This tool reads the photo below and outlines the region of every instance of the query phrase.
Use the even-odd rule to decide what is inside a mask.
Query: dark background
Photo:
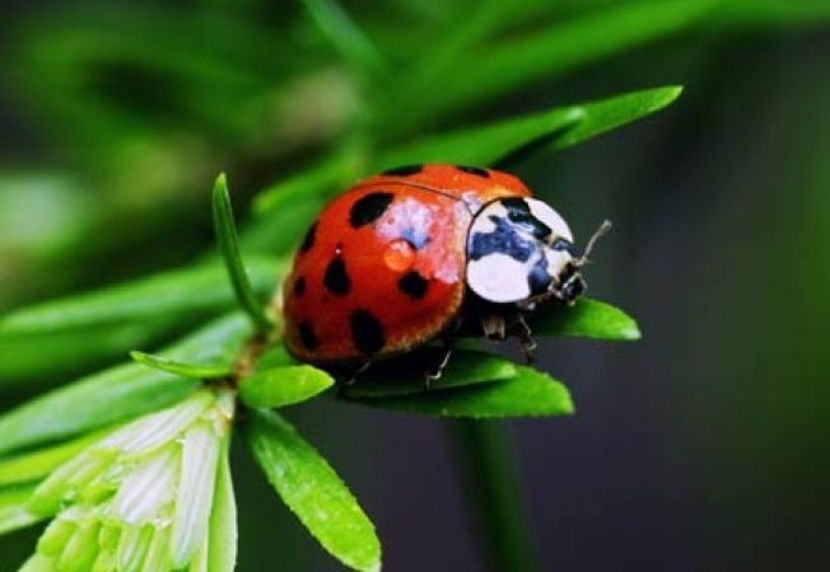
[[[638,318],[644,337],[634,345],[558,339],[542,341],[540,367],[569,384],[578,412],[573,418],[507,422],[533,539],[544,570],[815,570],[827,567],[828,450],[830,271],[830,35],[820,21],[712,31],[705,25],[546,80],[536,81],[486,107],[468,111],[458,121],[496,117],[658,85],[684,83],[686,92],[673,106],[641,122],[562,153],[541,153],[515,167],[515,172],[568,218],[577,236],[586,237],[603,217],[613,219],[616,231],[601,244],[588,275],[591,294],[619,305]],[[303,135],[303,113],[293,114],[298,141],[263,152],[269,138],[248,137],[240,126],[193,127],[175,106],[177,84],[158,76],[110,77],[89,94],[110,95],[129,108],[165,126],[183,124],[180,133],[153,138],[130,122],[88,127],[44,78],[20,82],[27,74],[62,73],[62,69],[24,69],[20,64],[37,50],[49,51],[49,39],[88,17],[74,5],[12,2],[0,9],[2,80],[0,96],[0,220],[24,221],[0,235],[0,308],[80,290],[186,262],[211,244],[205,188],[221,167],[238,181],[240,208],[264,185],[304,164],[323,144],[319,127]],[[388,570],[479,570],[483,564],[444,422],[332,403],[314,403],[289,414],[344,477],[378,527]],[[276,498],[240,445],[233,462],[240,509],[240,570],[338,570]],[[272,50],[308,69],[338,69],[332,58],[305,37],[302,26]],[[37,530],[0,538],[0,570],[13,570],[33,548]],[[265,27],[303,20],[300,8],[290,5],[256,12]],[[356,18],[368,13],[375,30],[394,20],[389,4],[355,4]],[[26,229],[45,216],[54,216],[55,234],[29,236]],[[123,156],[99,154],[92,144],[129,147],[131,138],[139,150]],[[119,167],[154,166],[148,177],[117,176]],[[202,9],[200,3],[174,3],[175,11]],[[56,190],[30,180],[49,175]],[[28,393],[20,390],[3,398],[12,404]],[[232,16],[242,22],[254,16],[241,10]],[[65,8],[74,18],[54,15]]]

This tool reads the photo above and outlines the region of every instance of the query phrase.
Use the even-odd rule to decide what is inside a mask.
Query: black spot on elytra
[[[426,232],[420,231],[411,227],[406,229],[401,233],[401,237],[407,241],[415,250],[420,250],[426,245],[429,240],[429,238]]]
[[[484,168],[469,166],[457,165],[456,168],[466,173],[474,175],[485,178],[490,178],[490,172]]]
[[[298,297],[302,296],[306,288],[306,282],[304,277],[300,275],[295,281],[293,287],[293,294]]]
[[[300,251],[304,253],[308,251],[313,247],[315,240],[316,236],[316,232],[318,223],[314,222],[307,231],[301,244]]]
[[[538,239],[543,240],[547,239],[550,235],[552,231],[547,225],[537,219],[531,212],[529,205],[524,199],[518,198],[509,198],[500,200],[508,211],[508,218]]]
[[[410,271],[403,275],[398,282],[398,288],[406,295],[415,300],[423,298],[427,291],[429,285],[429,281],[416,271]]]
[[[407,165],[389,169],[382,172],[383,175],[396,176],[408,176],[419,173],[423,170],[423,165],[419,164],[414,164],[412,165]]]
[[[546,258],[543,254],[532,268],[528,276],[528,284],[532,295],[537,295],[546,292],[551,282],[551,278],[547,270],[547,262]]]
[[[326,269],[323,282],[325,287],[332,293],[341,296],[347,295],[351,288],[351,281],[346,269],[346,265],[342,257],[336,256],[331,260]]]
[[[382,326],[378,319],[370,312],[363,310],[357,310],[351,316],[350,323],[354,345],[361,352],[365,354],[373,354],[379,351],[385,344],[384,334]]]
[[[487,233],[475,233],[470,243],[469,257],[474,261],[493,253],[502,253],[522,262],[526,261],[539,249],[539,245],[526,239],[518,233],[514,225],[502,218],[490,215],[490,220],[497,226],[494,231]]]
[[[394,198],[393,193],[383,192],[373,192],[362,197],[353,204],[350,211],[350,223],[353,228],[359,228],[365,225],[372,223],[382,215]]]
[[[301,342],[309,350],[315,350],[319,345],[319,341],[310,323],[306,321],[304,321],[299,324],[298,328]]]

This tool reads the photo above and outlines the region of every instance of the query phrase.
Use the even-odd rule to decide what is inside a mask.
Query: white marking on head
[[[528,205],[533,216],[541,222],[548,226],[554,233],[558,237],[563,238],[573,243],[573,235],[568,225],[559,213],[546,203],[537,199],[528,198],[524,200]]]
[[[548,274],[556,280],[562,273],[569,262],[573,261],[574,257],[568,252],[555,250],[546,246],[544,248],[547,260],[547,268]]]
[[[485,300],[497,303],[508,303],[525,299],[531,294],[527,278],[532,262],[522,262],[506,254],[496,252],[487,255],[478,260],[468,262],[467,271],[467,284],[476,294]]]

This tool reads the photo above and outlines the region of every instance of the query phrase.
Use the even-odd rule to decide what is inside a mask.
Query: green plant
[[[798,22],[812,11],[806,4],[770,3],[761,14],[752,13],[750,2],[721,3],[709,0],[686,0],[671,4],[642,0],[604,9],[563,5],[564,23],[524,31],[519,41],[484,42],[507,25],[560,15],[537,2],[488,2],[466,25],[442,35],[408,65],[408,82],[396,82],[394,71],[408,49],[406,37],[379,47],[332,2],[308,0],[309,13],[363,95],[344,132],[330,140],[316,163],[260,193],[238,245],[223,177],[216,182],[214,202],[221,257],[210,256],[193,265],[99,291],[14,311],[0,318],[0,385],[10,388],[41,374],[59,374],[72,366],[85,371],[139,346],[158,353],[132,352],[135,363],[115,365],[51,391],[0,415],[0,532],[52,518],[27,569],[87,569],[94,559],[99,569],[111,569],[114,559],[128,569],[176,567],[227,571],[233,567],[236,511],[226,447],[238,426],[278,494],[327,550],[354,569],[377,569],[381,551],[371,523],[327,462],[292,428],[279,409],[317,396],[354,404],[458,419],[455,434],[481,484],[481,504],[490,527],[497,560],[512,570],[532,565],[523,541],[499,427],[481,419],[571,414],[574,408],[566,386],[542,373],[481,350],[474,340],[455,356],[445,376],[426,394],[420,379],[395,368],[382,370],[335,396],[328,373],[293,361],[279,344],[279,314],[268,314],[264,302],[284,276],[292,246],[323,203],[356,177],[397,164],[436,161],[502,166],[519,164],[529,153],[562,150],[663,108],[680,94],[677,86],[646,90],[448,132],[419,136],[424,126],[473,105],[486,103],[529,81],[551,77],[707,21],[722,25],[774,22],[779,12]],[[237,78],[221,52],[207,68],[234,79],[212,90],[216,74],[195,74],[193,93],[207,94],[216,100],[185,100],[186,110],[244,148],[252,145],[242,124],[257,120],[225,113],[230,104],[276,70],[264,65]],[[598,300],[584,299],[573,308],[551,308],[532,323],[536,335],[563,335],[612,340],[638,339],[637,325],[626,313]],[[116,126],[121,118],[90,105],[73,109],[73,119],[90,131],[132,133]],[[98,49],[142,61],[160,59],[152,42],[134,42],[114,34]],[[213,38],[227,49],[252,30],[229,29]],[[67,40],[68,58],[95,58],[86,44]],[[187,24],[218,33],[224,22],[212,17]],[[193,62],[175,60],[168,65],[205,72]],[[67,78],[43,72],[35,82],[60,82]],[[144,504],[130,504],[130,495],[153,492]],[[87,152],[122,158],[99,144]],[[149,139],[164,139],[164,132],[143,126]],[[159,350],[160,341],[180,336],[190,332]],[[433,84],[447,88],[427,93]],[[145,523],[170,523],[155,529]]]
[[[334,384],[330,376],[319,369],[295,363],[280,345],[279,315],[266,313],[257,295],[278,282],[286,267],[285,260],[258,261],[253,265],[271,268],[270,280],[250,279],[242,263],[224,176],[219,176],[213,193],[214,217],[220,247],[235,298],[243,309],[214,321],[157,356],[133,351],[134,365],[117,366],[54,391],[0,416],[2,495],[1,530],[8,530],[53,517],[26,569],[110,569],[115,564],[125,569],[231,569],[234,562],[235,511],[226,450],[241,402],[247,413],[242,425],[251,449],[278,494],[327,550],[353,569],[370,570],[380,567],[380,545],[371,523],[333,470],[275,409],[321,395]],[[388,368],[340,394],[342,401],[445,417],[488,418],[570,414],[574,409],[566,387],[543,373],[476,350],[460,350],[443,377],[428,394],[421,390],[422,379]],[[217,277],[212,265],[11,313],[0,321],[4,335],[72,331],[104,327],[113,322],[144,322],[159,317],[224,308],[234,298],[214,288],[206,295],[203,276]],[[550,146],[565,146],[659,108],[675,98],[680,90],[666,87],[430,139],[398,154],[417,160],[436,158],[491,164],[534,141],[549,139]],[[533,325],[538,335],[567,335],[626,340],[640,336],[635,323],[619,309],[587,298],[572,308],[555,308],[538,317]],[[40,448],[54,440],[68,440],[59,445]],[[8,456],[23,447],[33,450]]]

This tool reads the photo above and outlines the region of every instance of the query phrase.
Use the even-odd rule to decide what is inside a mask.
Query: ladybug
[[[404,354],[442,337],[448,342],[463,323],[492,338],[504,339],[509,332],[518,336],[528,357],[534,345],[523,316],[543,300],[554,299],[571,304],[586,289],[580,271],[596,238],[610,228],[607,220],[590,241],[584,253],[577,252],[568,224],[554,209],[536,198],[518,178],[506,173],[485,168],[434,164],[397,167],[362,181],[334,199],[321,213],[304,237],[283,290],[287,348],[299,360],[322,366],[351,364],[364,367],[377,360]],[[433,378],[448,361],[451,344],[447,352]]]

